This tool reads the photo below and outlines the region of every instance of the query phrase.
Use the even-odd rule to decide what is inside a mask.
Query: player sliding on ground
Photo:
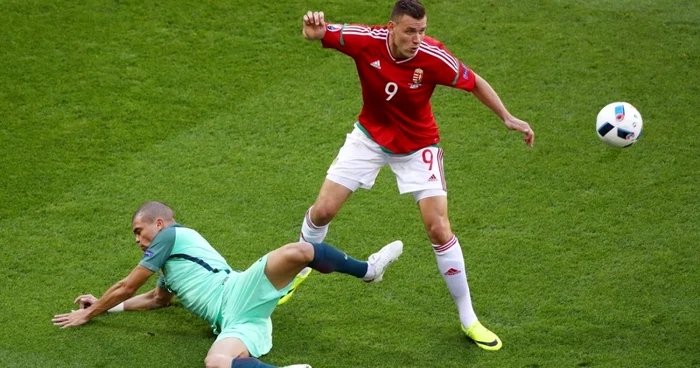
[[[371,189],[381,168],[388,165],[395,175],[400,193],[411,193],[416,201],[437,261],[438,268],[457,306],[462,329],[480,348],[497,351],[502,345],[500,339],[480,323],[473,309],[460,242],[452,231],[448,217],[446,183],[443,168],[443,151],[439,146],[440,138],[429,100],[436,86],[442,85],[470,92],[502,120],[506,128],[521,133],[526,144],[532,146],[534,142],[534,133],[528,123],[511,115],[489,83],[456,58],[438,41],[426,36],[427,18],[424,7],[418,0],[400,0],[395,3],[388,24],[384,26],[367,26],[359,24],[326,24],[323,12],[309,12],[303,16],[303,36],[309,40],[320,40],[323,47],[336,49],[354,59],[362,88],[363,106],[354,128],[329,169],[316,201],[306,214],[301,229],[301,239],[312,242],[322,242],[328,231],[329,224],[352,193],[359,188]],[[292,292],[309,274],[305,269],[296,280]],[[280,301],[285,303],[291,293]]]
[[[232,270],[222,256],[196,231],[177,224],[172,210],[161,202],[147,202],[133,214],[132,225],[136,242],[144,252],[143,258],[127,277],[111,287],[98,299],[91,295],[81,295],[74,301],[84,307],[70,313],[57,315],[51,320],[55,325],[64,328],[82,325],[105,311],[129,311],[150,310],[168,306],[173,297],[177,296],[186,309],[207,321],[218,336],[205,358],[205,366],[215,368],[265,368],[274,366],[262,363],[257,358],[269,352],[272,346],[272,326],[270,317],[280,297],[287,293],[295,276],[307,266],[322,273],[340,272],[371,282],[381,281],[386,268],[401,255],[403,244],[399,241],[392,242],[370,256],[367,262],[355,260],[328,244],[301,242],[288,244],[265,255],[243,272]],[[155,272],[162,271],[155,289],[143,294],[132,296]],[[302,364],[287,367],[303,368],[311,366]]]

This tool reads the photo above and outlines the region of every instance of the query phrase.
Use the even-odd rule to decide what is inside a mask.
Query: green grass
[[[480,319],[501,336],[505,347],[498,353],[482,352],[460,334],[456,310],[438,273],[430,246],[411,196],[398,197],[392,173],[383,171],[372,191],[357,192],[334,221],[327,240],[361,259],[396,237],[404,240],[407,250],[380,285],[367,285],[339,275],[313,275],[291,302],[274,313],[274,350],[263,360],[277,365],[305,362],[322,367],[700,367],[700,257],[696,248],[700,241],[700,151],[697,118],[700,114],[700,4],[695,1],[508,1],[468,2],[428,0],[429,32],[492,84],[512,112],[531,123],[537,134],[535,149],[528,149],[473,97],[445,88],[437,89],[432,103],[443,136],[452,226],[464,247],[473,299]],[[236,268],[244,268],[265,252],[296,239],[304,212],[314,200],[326,171],[361,107],[359,85],[351,59],[300,38],[300,17],[307,9],[323,9],[331,22],[385,23],[392,2],[357,1],[259,2],[231,1],[1,1],[0,5],[0,248],[0,366],[121,367],[200,366],[213,338],[206,324],[178,306],[148,313],[125,313],[97,318],[85,327],[61,331],[50,324],[52,315],[70,310],[73,298],[84,292],[99,295],[133,268],[141,257],[130,233],[129,218],[139,204],[155,198],[173,206],[181,223],[199,230]],[[594,133],[595,115],[605,104],[619,99],[635,104],[644,116],[645,136],[633,147],[617,151],[603,146]]]

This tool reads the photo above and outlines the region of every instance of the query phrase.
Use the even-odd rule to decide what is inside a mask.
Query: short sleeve
[[[354,57],[360,53],[364,48],[366,43],[371,36],[372,32],[378,32],[372,30],[370,27],[362,25],[353,25],[347,24],[343,25],[339,24],[326,24],[326,31],[321,41],[324,48],[333,48],[349,56]]]
[[[176,236],[176,229],[173,225],[160,231],[153,240],[150,246],[144,253],[144,255],[139,264],[144,267],[155,273],[156,272],[161,269],[169,257],[173,249]]]
[[[459,62],[460,66],[459,72],[456,76],[451,86],[455,88],[462,89],[466,91],[472,91],[475,86],[475,76],[471,69],[467,67],[463,62]]]
[[[455,58],[449,59],[446,57],[436,64],[439,66],[436,84],[447,86],[468,91],[473,91],[475,84],[475,77],[473,72],[463,63]]]
[[[435,71],[434,84],[447,86],[468,91],[473,91],[475,84],[475,76],[471,69],[458,59],[438,41],[430,39],[426,44],[421,45],[421,50],[431,57],[431,69]]]

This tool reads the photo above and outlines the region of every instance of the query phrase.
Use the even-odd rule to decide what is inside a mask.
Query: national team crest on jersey
[[[413,83],[415,84],[419,84],[422,82],[423,74],[423,70],[420,68],[418,68],[414,70],[413,77]]]

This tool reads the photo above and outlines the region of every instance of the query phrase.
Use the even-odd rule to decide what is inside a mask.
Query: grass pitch
[[[697,248],[700,241],[700,134],[696,124],[700,111],[700,4],[696,1],[426,1],[429,33],[492,84],[513,114],[531,123],[537,135],[534,149],[529,149],[472,96],[442,87],[435,92],[433,105],[443,139],[452,225],[464,249],[475,308],[482,321],[502,338],[505,347],[495,354],[480,350],[461,335],[456,309],[440,276],[411,196],[398,196],[391,172],[383,171],[373,190],[356,192],[333,223],[327,241],[362,259],[392,239],[403,239],[407,250],[379,285],[367,285],[346,277],[313,275],[290,303],[274,312],[274,349],[263,361],[279,365],[307,362],[316,367],[700,367],[700,259]],[[70,310],[72,300],[81,293],[100,294],[134,267],[141,257],[130,233],[129,218],[140,203],[154,199],[173,205],[180,223],[199,230],[236,268],[245,268],[263,253],[296,239],[305,210],[313,202],[327,169],[361,108],[359,84],[351,59],[300,37],[301,14],[310,9],[324,10],[329,22],[385,24],[393,2],[323,1],[264,3],[241,1],[1,1],[0,8],[0,248],[0,366],[117,367],[200,366],[213,338],[206,324],[178,306],[148,313],[125,313],[97,318],[85,327],[61,331],[50,324],[52,315]],[[644,119],[645,135],[634,147],[617,151],[603,146],[594,133],[596,112],[608,103],[622,100],[637,105]]]

